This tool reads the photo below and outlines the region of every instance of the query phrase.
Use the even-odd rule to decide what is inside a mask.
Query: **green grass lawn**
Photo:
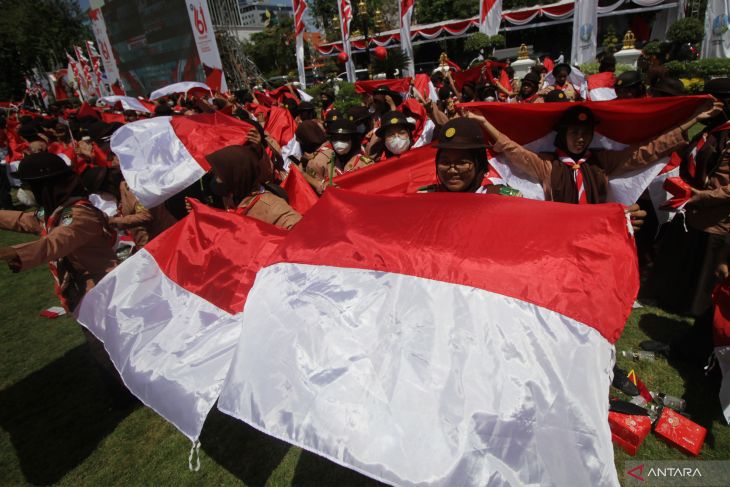
[[[44,268],[13,275],[3,264],[0,268],[0,433],[0,485],[43,485],[56,484],[74,486],[136,485],[280,485],[345,486],[376,485],[374,481],[314,455],[267,436],[214,410],[206,423],[201,440],[201,470],[196,473],[188,471],[187,464],[190,444],[184,436],[149,409],[137,407],[125,412],[114,411],[88,351],[79,326],[69,316],[53,320],[39,317],[40,311],[57,304],[48,270]],[[702,372],[680,363],[636,363],[619,356],[618,364],[626,369],[633,368],[650,389],[684,397],[688,404],[688,413],[710,431],[700,459],[730,459],[730,427],[724,423],[717,396],[717,382],[705,378]],[[656,308],[647,307],[633,311],[617,350],[630,349],[646,338],[665,339],[692,325],[690,321],[666,313]],[[687,459],[685,455],[649,435],[635,459]],[[0,231],[0,246],[27,241],[29,237]],[[632,458],[615,447],[617,469],[621,478],[624,460]]]

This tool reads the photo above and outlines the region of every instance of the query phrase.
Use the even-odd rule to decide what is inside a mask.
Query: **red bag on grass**
[[[660,417],[657,421],[655,429],[655,434],[668,443],[684,452],[695,456],[699,455],[707,433],[706,429],[669,408],[665,407]]]

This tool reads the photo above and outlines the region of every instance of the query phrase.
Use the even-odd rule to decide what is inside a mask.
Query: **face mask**
[[[30,190],[26,190],[21,187],[17,192],[16,196],[19,202],[25,206],[29,207],[33,207],[38,206],[34,194]]]
[[[336,141],[334,142],[333,143],[333,147],[335,151],[338,155],[342,155],[346,154],[350,151],[352,144],[351,142],[347,141],[348,142],[342,141]]]
[[[396,136],[394,137],[390,137],[386,139],[385,144],[386,148],[392,153],[398,155],[404,152],[409,149],[410,145],[410,140],[407,138],[401,138]]]

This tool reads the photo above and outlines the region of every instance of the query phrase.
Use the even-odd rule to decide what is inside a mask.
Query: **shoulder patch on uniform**
[[[60,218],[60,225],[64,225],[65,226],[70,225],[73,221],[73,210],[70,206],[69,208],[64,208],[62,211]]]

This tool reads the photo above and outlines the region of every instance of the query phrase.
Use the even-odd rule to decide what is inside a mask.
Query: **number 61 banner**
[[[222,71],[222,63],[216,41],[209,10],[207,0],[188,0],[188,11],[196,46],[200,60],[204,67],[214,68]],[[228,91],[225,77],[221,74],[221,83],[219,91],[224,92]],[[219,87],[210,87],[214,89]]]

